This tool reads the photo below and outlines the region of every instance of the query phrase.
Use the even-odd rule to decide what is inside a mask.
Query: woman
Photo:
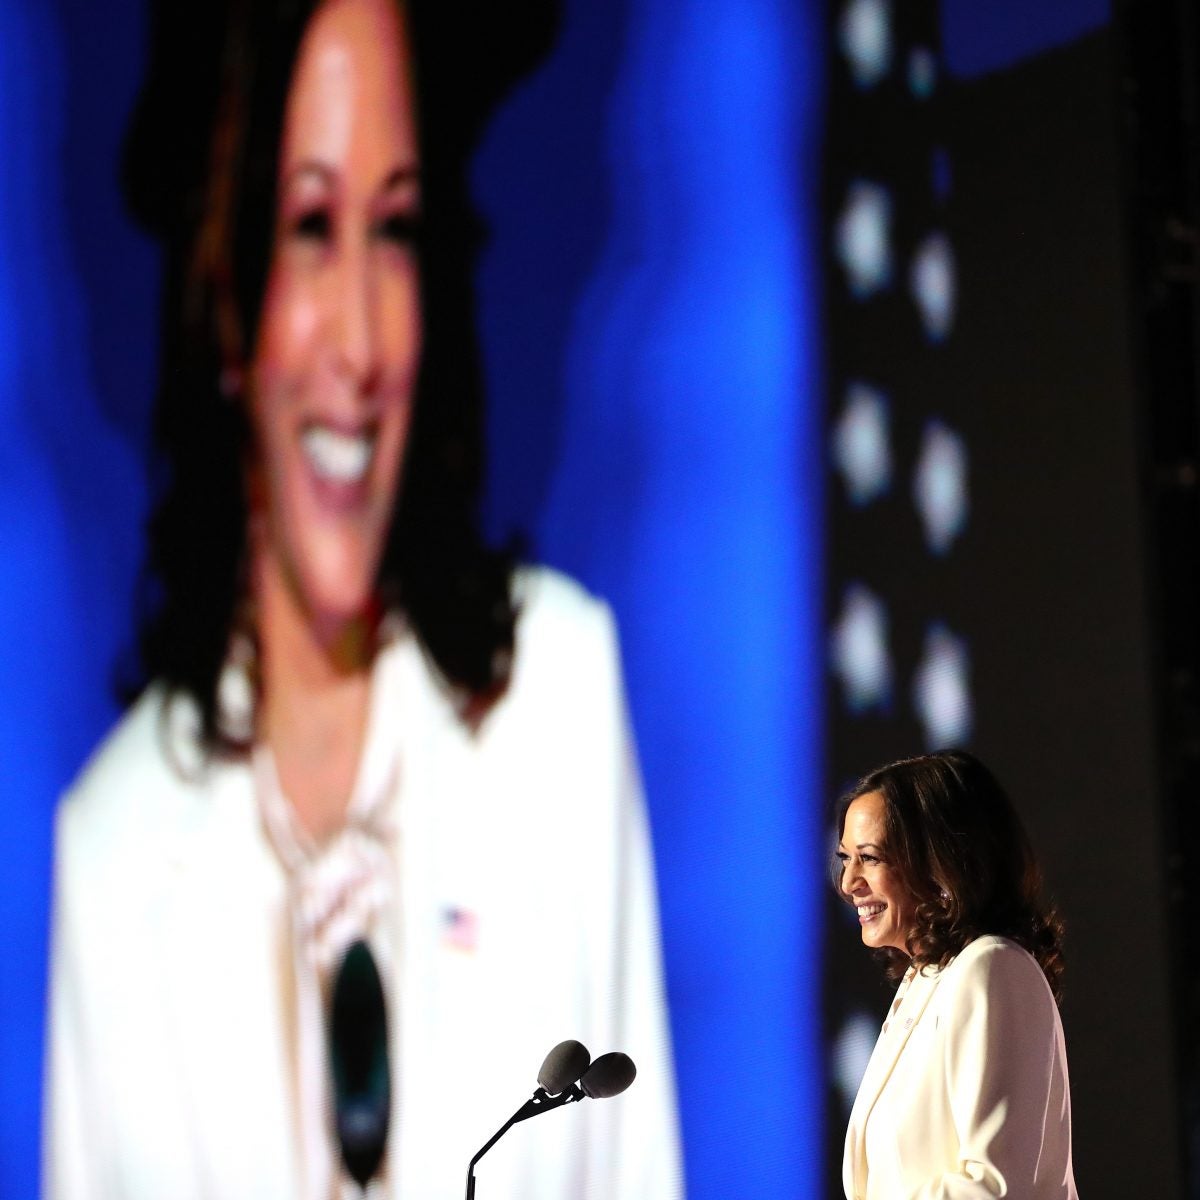
[[[346,950],[362,941],[382,978],[392,1121],[371,1193],[428,1200],[458,1195],[469,1156],[529,1091],[545,1050],[566,1036],[633,1055],[641,1078],[626,1098],[515,1132],[480,1169],[496,1195],[667,1197],[678,1194],[678,1157],[648,834],[624,719],[615,637],[607,610],[561,577],[511,567],[481,544],[473,522],[479,471],[478,373],[470,330],[472,225],[464,180],[467,152],[489,106],[550,33],[545,14],[426,0],[233,0],[213,30],[198,23],[208,6],[164,6],[126,163],[132,205],[167,245],[159,432],[172,474],[151,528],[152,604],[142,638],[149,685],[66,797],[59,815],[45,1170],[51,1197],[326,1197],[357,1194],[339,1154],[327,1023]]]
[[[836,883],[843,898],[857,909],[864,944],[881,954],[891,978],[902,980],[857,1094],[846,1137],[842,1179],[847,1200],[977,1200],[1004,1195],[1029,1200],[1074,1200],[1067,1063],[1057,1004],[1062,977],[1061,922],[1040,896],[1040,874],[1028,839],[1011,802],[985,766],[967,752],[952,750],[890,764],[866,776],[840,804]]]

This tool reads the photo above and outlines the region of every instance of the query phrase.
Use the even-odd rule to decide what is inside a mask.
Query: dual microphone
[[[368,945],[361,940],[348,947],[334,982],[329,1027],[334,1119],[342,1160],[349,1174],[364,1191],[381,1164],[387,1141],[391,1107],[392,1084],[388,1050],[387,1017],[382,981]],[[620,1094],[632,1084],[637,1070],[628,1055],[620,1052],[605,1053],[593,1062],[587,1049],[579,1041],[569,1040],[557,1044],[546,1057],[537,1076],[538,1090],[471,1159],[467,1180],[467,1200],[474,1198],[474,1166],[514,1124],[584,1098],[602,1099]]]
[[[631,1058],[622,1052],[612,1052],[602,1055],[593,1062],[587,1049],[579,1041],[567,1040],[556,1045],[547,1055],[537,1076],[538,1086],[530,1100],[526,1101],[471,1159],[468,1170],[466,1188],[466,1200],[473,1200],[475,1189],[474,1169],[477,1163],[514,1124],[584,1098],[602,1099],[618,1095],[629,1087],[636,1075],[636,1068]]]
[[[629,1056],[621,1052],[606,1053],[592,1062],[588,1051],[579,1041],[567,1040],[556,1045],[545,1058],[537,1077],[540,1090],[552,1097],[572,1092],[569,1099],[577,1100],[585,1097],[599,1099],[615,1096],[628,1088],[636,1076],[636,1068]]]

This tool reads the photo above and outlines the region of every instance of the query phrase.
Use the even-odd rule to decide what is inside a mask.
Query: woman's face
[[[303,39],[288,96],[280,160],[274,245],[256,347],[249,368],[249,394],[257,451],[250,480],[257,549],[265,569],[280,578],[315,626],[333,634],[364,613],[371,599],[399,482],[421,346],[418,270],[411,234],[419,211],[418,147],[407,33],[395,0],[327,0],[316,10]]]
[[[847,808],[837,854],[842,866],[840,886],[843,892],[856,906],[864,944],[872,948],[892,947],[908,954],[907,939],[913,931],[916,901],[890,861],[885,838],[885,803],[881,792],[872,792],[856,798]]]

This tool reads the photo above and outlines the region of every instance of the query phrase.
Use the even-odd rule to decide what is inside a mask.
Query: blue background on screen
[[[611,599],[622,631],[629,691],[656,838],[664,934],[690,1195],[698,1197],[821,1195],[822,1101],[818,958],[814,955],[821,883],[819,589],[820,467],[814,245],[821,82],[817,9],[774,0],[662,1],[576,14],[553,64],[512,102],[480,156],[480,197],[503,235],[484,264],[485,311],[509,316],[488,328],[496,457],[490,512],[494,525],[527,527],[539,554]],[[572,83],[587,69],[612,98],[590,122],[572,110]],[[555,276],[582,280],[578,301],[565,313],[531,291]],[[521,144],[553,147],[553,160],[514,177],[502,168]],[[544,479],[526,475],[521,447],[546,445]],[[573,147],[572,127],[591,141]]]
[[[140,10],[74,5],[67,20],[51,4],[0,3],[0,231],[0,426],[4,431],[0,460],[0,843],[0,1196],[37,1196],[44,986],[52,807],[55,800],[116,714],[112,680],[127,644],[145,493],[143,448],[154,344],[154,260],[123,219],[113,177],[118,139],[140,71]]]

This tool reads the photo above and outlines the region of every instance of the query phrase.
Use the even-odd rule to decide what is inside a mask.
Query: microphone
[[[602,1099],[617,1095],[628,1088],[636,1076],[636,1068],[630,1056],[620,1052],[609,1052],[591,1062],[589,1053],[579,1041],[569,1040],[558,1044],[547,1055],[538,1074],[538,1088],[533,1095],[484,1145],[469,1162],[466,1188],[466,1200],[474,1200],[475,1188],[474,1170],[477,1163],[514,1124],[584,1098]]]
[[[587,1097],[597,1099],[610,1098],[623,1092],[631,1085],[636,1076],[636,1067],[631,1058],[622,1052],[611,1052],[603,1055],[592,1063],[579,1081],[581,1089]]]
[[[589,1068],[591,1062],[589,1051],[577,1040],[567,1040],[556,1045],[547,1055],[537,1076],[537,1082],[544,1091],[551,1095],[557,1095],[579,1079]]]

